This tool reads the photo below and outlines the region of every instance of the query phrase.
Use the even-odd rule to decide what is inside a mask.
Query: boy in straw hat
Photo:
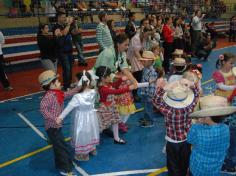
[[[179,80],[182,78],[183,74],[186,69],[187,66],[186,61],[184,58],[175,58],[173,62],[172,61],[173,69],[173,74],[171,74],[168,80],[169,83]]]
[[[40,110],[43,116],[45,124],[45,129],[49,138],[51,143],[52,143],[55,156],[55,163],[56,167],[60,172],[61,175],[72,175],[70,176],[77,175],[72,172],[73,163],[72,165],[72,158],[69,153],[70,153],[67,145],[64,140],[64,137],[61,130],[62,125],[56,123],[57,118],[62,112],[64,105],[64,99],[69,97],[75,94],[79,91],[79,88],[75,88],[69,91],[65,92],[61,91],[61,84],[57,78],[58,76],[51,70],[47,70],[49,71],[45,71],[39,75],[38,80],[43,89],[46,91],[45,94],[42,99],[40,105]]]
[[[153,111],[152,99],[155,92],[155,87],[156,81],[158,76],[156,71],[153,66],[154,60],[155,60],[155,56],[153,52],[149,51],[144,51],[142,55],[142,58],[139,59],[142,63],[144,67],[143,71],[142,78],[141,82],[148,82],[150,86],[141,88],[141,92],[142,102],[144,106],[144,119],[143,117],[140,121],[140,126],[143,127],[150,127],[154,126],[153,121],[154,114]]]
[[[186,79],[180,79],[180,80],[166,85],[161,83],[157,88],[156,92],[153,99],[153,105],[164,115],[166,128],[166,134],[165,138],[167,141],[166,147],[168,175],[171,176],[186,176],[188,169],[191,150],[190,146],[187,142],[187,134],[190,128],[191,124],[191,118],[189,118],[189,115],[193,110],[198,101],[199,93],[198,86],[192,82]]]
[[[230,140],[229,128],[225,123],[221,123],[224,118],[225,117],[235,112],[236,112],[236,106],[229,106],[226,98],[218,96],[214,96],[210,95],[211,96],[206,96],[201,98],[199,104],[200,110],[193,112],[190,117],[199,119],[199,123],[192,125],[187,137],[187,141],[192,145],[192,151],[190,159],[190,171],[192,175],[197,176],[216,176],[220,175],[221,168],[223,164],[229,144]]]

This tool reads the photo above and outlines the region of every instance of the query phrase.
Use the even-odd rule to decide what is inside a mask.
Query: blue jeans
[[[154,117],[153,106],[151,99],[150,101],[147,95],[142,95],[142,101],[144,108],[144,118],[149,121],[153,122]]]
[[[73,41],[74,44],[76,48],[78,55],[77,56],[80,63],[84,63],[85,61],[85,59],[83,55],[83,45],[81,41],[75,42],[77,41]]]
[[[73,62],[73,58],[72,54],[68,54],[70,53],[66,54],[62,54],[59,58],[59,60],[62,66],[63,81],[63,85],[65,90],[70,87],[72,80],[72,72]]]
[[[230,126],[230,146],[227,153],[224,163],[224,166],[227,168],[232,168],[236,166],[236,127],[232,126]]]

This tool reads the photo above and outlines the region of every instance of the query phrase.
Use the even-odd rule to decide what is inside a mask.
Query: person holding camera
[[[55,50],[56,56],[61,64],[62,68],[63,82],[63,89],[66,90],[71,87],[70,86],[72,81],[72,74],[73,58],[72,53],[73,49],[72,44],[72,38],[70,32],[70,28],[73,21],[73,18],[71,17],[66,17],[66,14],[62,12],[61,14],[61,12],[57,14],[57,22],[54,26],[53,28],[53,32],[55,40]]]

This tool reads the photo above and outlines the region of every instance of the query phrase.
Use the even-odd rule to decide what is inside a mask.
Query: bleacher
[[[37,27],[23,27],[19,28],[3,29],[2,31],[5,37],[6,41],[4,47],[3,45],[3,50],[4,56],[8,65],[12,65],[21,63],[32,62],[38,61],[40,59],[40,55],[36,40],[37,31]],[[91,24],[87,23],[89,24],[83,24],[82,26],[83,32],[84,54],[87,59],[91,59],[97,57],[99,47],[96,41],[96,25],[98,24]],[[215,26],[216,30],[220,33],[225,32],[229,30],[229,21],[219,20],[216,21],[214,18]],[[117,28],[121,31],[123,31],[125,26],[125,22],[117,22],[116,24]],[[211,20],[207,20],[207,22],[213,21]],[[139,22],[137,22],[138,26]]]

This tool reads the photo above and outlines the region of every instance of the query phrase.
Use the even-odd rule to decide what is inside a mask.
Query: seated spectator
[[[211,39],[211,35],[209,34],[208,33],[207,37],[203,37],[201,42],[199,42],[198,49],[196,53],[196,56],[200,59],[202,59],[202,57],[204,61],[206,61],[211,52],[213,48],[213,43]]]
[[[101,2],[101,7],[110,8],[114,8],[112,9],[118,8],[118,1],[112,0],[110,0],[106,2]]]

